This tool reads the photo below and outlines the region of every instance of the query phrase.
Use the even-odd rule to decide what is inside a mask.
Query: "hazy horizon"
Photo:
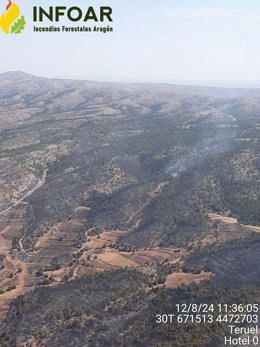
[[[8,71],[1,71],[0,74],[13,73],[20,73],[29,74],[36,77],[43,78],[54,79],[77,80],[87,81],[108,83],[112,83],[147,84],[165,84],[196,87],[225,88],[258,89],[260,88],[260,81],[228,81],[222,80],[224,81],[218,80],[207,81],[201,80],[202,81],[188,80],[171,80],[173,81],[165,80],[133,80],[129,79],[129,80],[125,79],[121,80],[112,79],[108,80],[100,79],[91,79],[86,76],[82,76],[74,77],[64,75],[64,76],[47,75],[39,74],[34,74],[30,72],[26,71],[18,70],[10,70]]]

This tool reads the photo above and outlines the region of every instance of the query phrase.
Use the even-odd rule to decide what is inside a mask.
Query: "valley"
[[[0,344],[4,347],[109,346],[159,346],[169,346],[176,333],[173,326],[165,326],[164,330],[154,324],[154,312],[170,309],[176,300],[184,301],[204,299],[208,302],[229,301],[231,294],[249,301],[259,301],[260,200],[259,117],[260,113],[259,90],[228,89],[155,84],[126,84],[40,78],[20,72],[11,72],[0,75]],[[193,347],[218,347],[214,327],[202,329],[201,338],[196,344],[197,327],[182,328],[177,332],[181,342],[177,347],[186,346],[193,340]]]

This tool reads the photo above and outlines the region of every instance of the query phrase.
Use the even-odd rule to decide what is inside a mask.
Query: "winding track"
[[[1,212],[0,211],[0,216],[1,216],[5,214],[17,206],[21,203],[38,189],[45,183],[47,175],[48,169],[45,169],[42,176],[41,180],[39,181],[35,187],[30,190],[21,198],[15,203]]]

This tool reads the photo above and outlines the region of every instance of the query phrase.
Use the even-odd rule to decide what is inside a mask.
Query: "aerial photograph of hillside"
[[[260,45],[260,6],[257,0],[201,0],[127,1],[120,3],[116,0],[84,2],[48,3],[38,0],[33,4],[8,1],[0,6],[0,318],[0,347],[191,347],[260,346],[259,314],[260,290]]]

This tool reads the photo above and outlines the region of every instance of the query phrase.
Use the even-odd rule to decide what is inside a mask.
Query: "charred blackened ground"
[[[0,74],[0,264],[1,346],[126,346],[171,346],[172,339],[176,339],[176,346],[213,347],[218,345],[224,329],[205,326],[199,333],[195,327],[183,327],[176,334],[176,326],[154,327],[153,315],[177,300],[198,300],[203,297],[206,302],[231,301],[231,295],[236,291],[237,298],[259,302],[259,208],[260,204],[259,169],[260,90],[228,89],[160,85],[103,83],[39,78],[19,72]]]

